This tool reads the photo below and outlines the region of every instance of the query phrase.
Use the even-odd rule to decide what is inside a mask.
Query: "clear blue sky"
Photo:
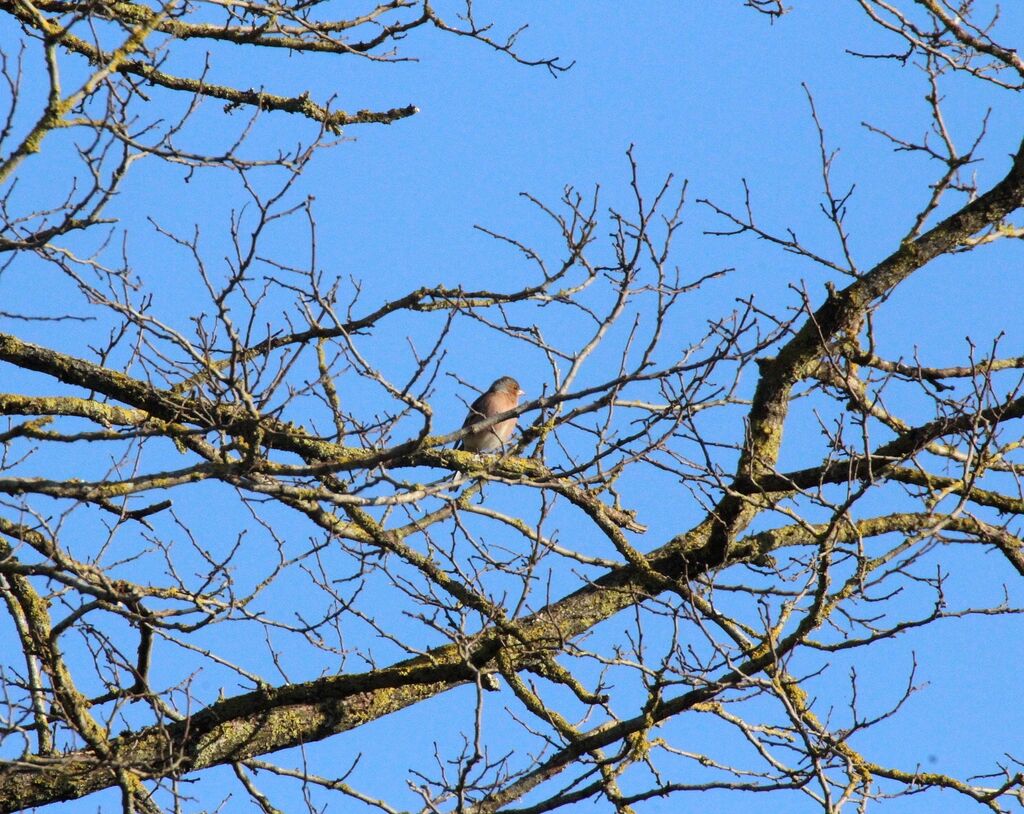
[[[844,282],[799,258],[750,239],[711,238],[701,232],[723,225],[696,201],[705,197],[727,208],[741,208],[745,178],[762,225],[782,233],[788,226],[825,255],[836,255],[835,239],[822,215],[818,141],[803,84],[812,94],[831,149],[839,149],[834,180],[840,188],[856,184],[847,219],[855,257],[864,270],[894,250],[940,171],[920,157],[897,154],[862,122],[914,139],[929,125],[923,74],[914,66],[853,58],[845,51],[893,51],[898,46],[869,26],[855,1],[793,0],[794,11],[775,23],[733,2],[546,2],[480,4],[478,14],[496,19],[498,29],[529,21],[519,45],[524,56],[559,56],[574,68],[553,78],[541,68],[526,68],[474,44],[433,33],[410,38],[403,51],[420,62],[385,65],[326,57],[260,53],[260,64],[249,64],[243,51],[224,51],[214,64],[213,78],[247,85],[253,75],[269,76],[268,91],[311,94],[349,110],[417,105],[421,113],[389,127],[352,127],[345,135],[355,140],[320,154],[295,191],[315,197],[320,265],[328,274],[361,279],[365,306],[425,284],[512,287],[522,264],[514,252],[472,229],[478,224],[554,251],[558,238],[518,192],[555,203],[567,183],[587,192],[599,183],[604,206],[628,206],[626,149],[633,144],[645,187],[653,193],[668,172],[689,182],[686,224],[676,247],[677,261],[692,278],[727,266],[737,271],[706,290],[686,325],[673,326],[681,341],[703,332],[705,321],[731,311],[735,298],[754,295],[764,307],[778,310],[799,304],[792,286],[804,286],[819,303],[827,282]],[[920,678],[929,682],[894,720],[856,743],[882,760],[964,775],[990,767],[1024,726],[1016,655],[1024,628],[1014,621],[954,620],[917,635],[853,653],[865,709],[881,710],[899,695],[915,654]],[[1003,347],[1019,349],[1024,333],[1019,316],[1024,299],[1020,248],[1000,246],[964,259],[936,263],[898,290],[876,327],[890,357],[919,355],[923,364],[961,364],[969,338],[982,349],[1003,333]],[[239,201],[237,185],[199,176],[186,184],[182,172],[149,162],[137,168],[114,210],[137,235],[130,240],[137,267],[168,283],[156,301],[157,312],[183,324],[190,304],[174,281],[188,261],[155,238],[143,215],[156,212],[162,225],[182,231],[199,222],[211,247],[220,245],[228,211]],[[368,793],[393,797],[409,766],[428,761],[436,735],[424,721],[468,720],[467,691],[459,689],[410,712],[397,714],[312,748],[319,771],[337,771],[363,753],[357,786]],[[989,105],[993,107],[979,180],[982,189],[1003,175],[1024,123],[1020,101],[983,86],[952,79],[946,89],[952,131],[965,147]],[[466,338],[445,369],[480,386],[511,372],[535,395],[545,384],[544,362]],[[942,555],[952,573],[947,591],[952,603],[992,602],[1011,575],[999,557],[951,549]],[[666,506],[639,491],[632,495],[655,544],[700,516],[698,506]],[[22,335],[73,351],[100,339],[88,323],[55,337],[49,327],[18,326]],[[253,148],[310,137],[299,122],[282,127],[281,114],[266,114],[254,133]],[[451,378],[442,378],[432,403],[454,431],[469,393]],[[25,281],[32,270],[11,269],[0,280],[0,301],[36,297]],[[677,742],[699,746],[717,734],[697,718],[671,725]],[[268,249],[282,257],[307,241],[290,227],[273,233]],[[713,796],[701,806],[707,812],[746,812],[752,799]],[[208,144],[228,137],[219,106],[207,102]],[[83,813],[117,805],[109,791],[60,809]],[[26,175],[24,195],[48,183],[42,155]],[[838,656],[820,686],[846,682],[851,659]],[[887,811],[933,811],[936,797],[904,799]],[[392,356],[377,359],[397,372],[410,363],[398,333]],[[812,466],[795,443],[788,448],[782,467]],[[235,784],[225,812],[251,810]],[[611,637],[628,623],[614,618],[594,635]],[[676,812],[679,800],[647,804],[648,812]],[[209,508],[202,504],[180,509],[199,518]],[[200,784],[219,783],[228,773],[217,771]],[[308,535],[299,523],[278,531]],[[298,663],[293,678],[311,678]],[[65,296],[55,283],[54,303]]]

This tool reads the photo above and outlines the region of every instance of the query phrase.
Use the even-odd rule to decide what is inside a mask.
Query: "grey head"
[[[492,393],[497,392],[505,392],[517,400],[525,393],[520,386],[517,380],[509,376],[503,376],[492,383],[488,391]]]

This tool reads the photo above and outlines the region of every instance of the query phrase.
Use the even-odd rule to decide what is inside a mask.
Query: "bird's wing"
[[[493,395],[489,391],[478,397],[470,406],[468,412],[461,429],[465,429],[487,418],[488,412],[489,397]],[[460,439],[455,445],[455,449],[464,449],[464,439]]]
[[[480,396],[471,404],[466,418],[462,427],[464,429],[472,425],[484,420],[495,413],[492,403],[492,393],[488,392]]]

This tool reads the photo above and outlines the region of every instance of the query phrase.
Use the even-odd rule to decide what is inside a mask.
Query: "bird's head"
[[[517,402],[526,393],[521,388],[517,380],[509,376],[503,376],[492,383],[489,389],[490,392],[502,392],[507,394]]]

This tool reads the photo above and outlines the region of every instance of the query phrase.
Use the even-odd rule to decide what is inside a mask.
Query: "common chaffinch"
[[[503,376],[492,383],[489,389],[473,402],[463,425],[464,429],[501,413],[514,409],[525,394],[516,380],[508,376]],[[477,453],[490,453],[503,448],[510,438],[518,421],[515,416],[492,425],[467,434],[462,439],[459,446],[466,451]]]

